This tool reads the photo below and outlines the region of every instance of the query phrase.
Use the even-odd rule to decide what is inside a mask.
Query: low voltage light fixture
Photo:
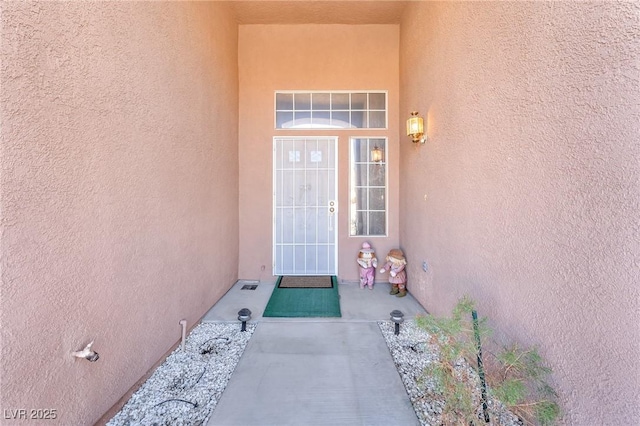
[[[426,137],[424,134],[424,123],[423,118],[419,116],[417,111],[411,112],[411,117],[407,121],[407,135],[411,137],[414,143],[418,143],[424,144],[426,141]]]
[[[395,328],[394,333],[395,335],[399,335],[400,329],[400,324],[404,321],[403,316],[404,318],[404,314],[400,311],[398,310],[394,310],[390,313],[390,317],[391,321],[395,323]]]
[[[246,322],[251,319],[251,311],[247,308],[242,308],[238,313],[238,320],[242,322],[241,331],[244,332],[246,331]]]

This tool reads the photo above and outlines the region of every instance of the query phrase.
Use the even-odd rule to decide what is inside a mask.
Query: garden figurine
[[[399,249],[391,249],[386,258],[386,262],[380,270],[381,273],[385,273],[389,269],[389,282],[392,286],[390,294],[395,295],[398,297],[403,297],[407,295],[406,286],[407,278],[405,270],[406,262],[403,252]]]
[[[364,242],[359,252],[357,260],[360,272],[360,288],[364,289],[367,285],[372,291],[374,283],[375,271],[378,265],[374,250],[373,250],[368,242]]]

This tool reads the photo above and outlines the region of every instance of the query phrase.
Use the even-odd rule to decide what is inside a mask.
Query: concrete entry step
[[[418,425],[419,423],[378,326],[376,322],[262,322],[258,326],[220,400],[208,422],[209,426],[359,425],[402,426]]]

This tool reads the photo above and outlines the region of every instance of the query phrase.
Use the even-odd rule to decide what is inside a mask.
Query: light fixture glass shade
[[[371,162],[382,162],[383,160],[383,156],[382,149],[377,146],[375,146],[371,152]]]
[[[418,112],[414,111],[415,112],[411,112],[411,117],[407,121],[407,135],[412,137],[413,142],[418,142],[424,133],[424,123],[422,117],[418,117]]]

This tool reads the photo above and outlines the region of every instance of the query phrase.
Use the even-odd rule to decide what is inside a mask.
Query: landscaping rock
[[[435,379],[424,374],[425,369],[432,363],[437,362],[439,358],[438,347],[430,343],[431,336],[417,325],[413,319],[405,322],[401,325],[399,335],[394,335],[394,323],[390,321],[382,321],[378,323],[417,416],[421,424],[427,426],[439,426],[447,423],[443,419],[442,415],[445,407],[444,399],[439,396]],[[483,424],[499,426],[521,426],[522,422],[501,403],[492,398],[488,400],[490,423],[485,423],[480,401],[480,380],[475,370],[462,359],[456,366],[457,372],[476,387],[474,398],[478,405],[478,420],[476,424]]]
[[[154,425],[160,426],[179,425],[199,425],[204,424],[215,407],[225,388],[247,344],[255,329],[256,324],[247,324],[247,332],[241,332],[239,323],[202,323],[193,329],[186,341],[184,353],[179,346],[139,389],[131,397],[125,405],[106,425],[111,426]]]

